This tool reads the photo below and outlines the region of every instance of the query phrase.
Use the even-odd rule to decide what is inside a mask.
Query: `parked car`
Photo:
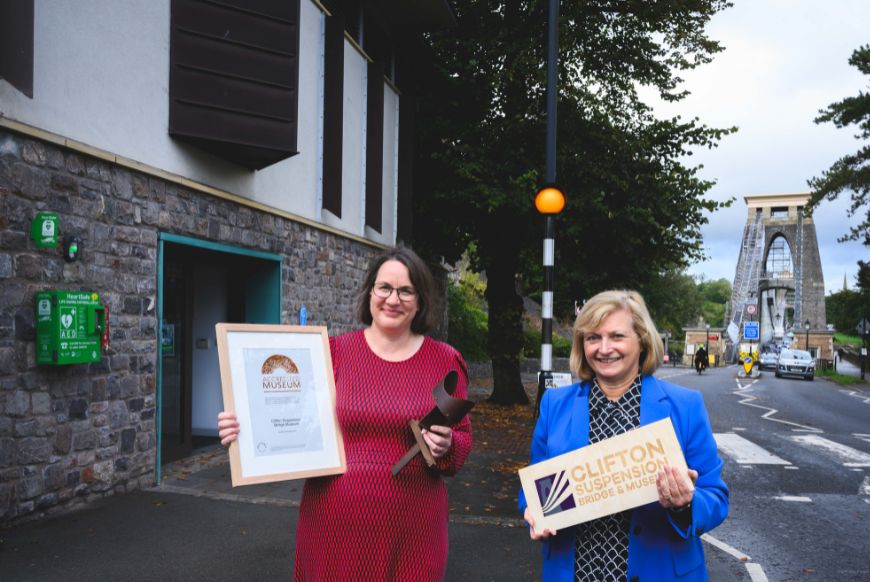
[[[780,353],[775,373],[776,377],[789,376],[799,376],[809,380],[813,380],[815,371],[815,362],[809,352],[800,350],[783,349]]]
[[[776,352],[768,351],[769,352],[764,352],[759,355],[758,362],[759,369],[763,370],[766,369],[771,369],[775,370],[777,366],[778,359],[778,355]]]

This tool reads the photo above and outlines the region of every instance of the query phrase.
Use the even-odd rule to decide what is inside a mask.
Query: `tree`
[[[704,300],[702,309],[705,320],[713,326],[725,325],[725,314],[726,306],[730,299],[732,290],[731,283],[726,279],[721,279],[714,281],[702,281],[698,284],[699,290],[703,296]]]
[[[705,211],[715,210],[720,204],[703,198],[712,183],[698,179],[697,168],[685,167],[680,160],[694,147],[713,147],[726,130],[708,128],[695,119],[657,119],[637,94],[639,85],[654,87],[665,100],[681,100],[679,72],[707,62],[722,48],[704,35],[704,26],[712,14],[730,5],[726,0],[665,0],[657,2],[596,0],[563,4],[560,20],[558,182],[568,196],[568,207],[558,218],[556,313],[568,311],[574,300],[612,286],[642,287],[667,270],[684,266],[701,256],[700,231]],[[458,26],[430,38],[440,75],[426,75],[418,104],[421,155],[415,187],[414,246],[424,253],[453,261],[473,242],[472,267],[486,273],[489,314],[488,348],[493,361],[494,391],[491,400],[500,403],[527,402],[518,371],[522,342],[520,288],[540,288],[542,222],[531,203],[544,167],[546,60],[545,56],[546,0],[488,2],[457,0],[454,5]]]
[[[826,311],[829,321],[834,324],[835,329],[850,335],[856,335],[855,328],[857,324],[864,316],[864,298],[861,293],[847,289],[826,295],[825,300]]]
[[[683,337],[683,329],[684,325],[694,322],[702,312],[702,308],[704,299],[698,285],[693,277],[684,271],[672,269],[662,274],[644,287],[641,291],[645,299],[650,313],[660,330],[670,332],[672,339],[680,341]]]
[[[855,139],[865,140],[856,153],[839,158],[821,177],[813,178],[808,182],[813,191],[810,204],[813,209],[823,200],[833,200],[846,191],[851,191],[851,205],[848,212],[849,217],[856,215],[862,207],[866,207],[866,215],[861,223],[849,230],[851,231],[838,240],[842,241],[863,239],[863,245],[870,246],[870,191],[870,120],[870,93],[859,91],[857,96],[849,97],[830,105],[825,110],[820,110],[820,114],[814,121],[820,123],[833,122],[837,128],[841,128],[856,124],[860,130]],[[870,75],[870,45],[865,45],[855,50],[849,60],[849,64],[856,67],[863,74]]]

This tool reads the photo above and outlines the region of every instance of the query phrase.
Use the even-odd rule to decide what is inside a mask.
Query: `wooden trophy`
[[[458,372],[450,371],[432,391],[437,405],[421,420],[412,419],[409,424],[416,442],[392,468],[392,475],[396,476],[411,459],[421,453],[428,467],[435,466],[436,462],[423,436],[422,429],[428,429],[434,425],[453,427],[463,419],[475,404],[471,401],[452,397],[458,381]]]

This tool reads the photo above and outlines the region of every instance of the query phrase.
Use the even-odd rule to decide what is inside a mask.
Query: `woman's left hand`
[[[656,481],[660,504],[667,509],[683,507],[692,501],[694,489],[694,484],[698,477],[698,472],[691,469],[684,473],[673,467],[667,465],[657,474]]]
[[[433,457],[437,459],[443,457],[452,445],[452,430],[450,427],[434,425],[427,429],[422,429],[422,433],[425,441],[429,447]]]

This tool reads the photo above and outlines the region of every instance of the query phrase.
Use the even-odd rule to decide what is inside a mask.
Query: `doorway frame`
[[[157,353],[156,374],[157,407],[156,420],[156,482],[160,484],[162,469],[161,460],[162,440],[162,387],[162,340],[164,265],[164,252],[166,243],[181,245],[212,251],[278,262],[278,280],[276,321],[281,322],[283,298],[283,256],[277,254],[224,244],[171,233],[158,232],[157,280],[157,340],[156,349]]]

